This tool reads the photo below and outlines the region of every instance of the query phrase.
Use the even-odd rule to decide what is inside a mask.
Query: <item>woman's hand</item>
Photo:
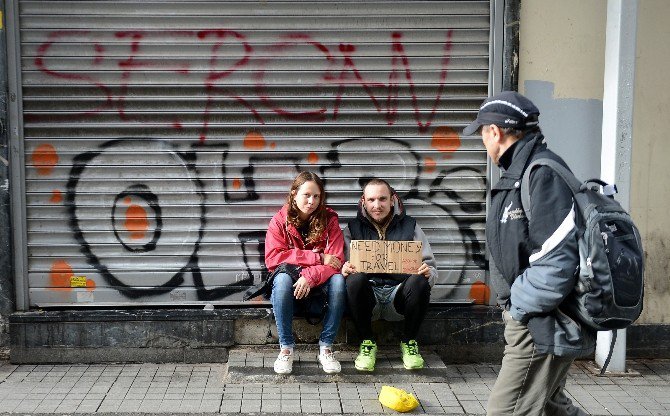
[[[430,276],[430,268],[426,263],[422,263],[417,272],[417,274],[422,275],[427,278],[431,277]]]
[[[310,287],[306,278],[301,275],[298,280],[293,284],[294,290],[294,297],[297,299],[301,299],[308,296],[310,291]]]
[[[338,270],[342,267],[342,264],[340,260],[336,256],[328,254],[322,253],[322,259],[323,265],[328,265]]]
[[[347,261],[342,267],[342,268],[341,272],[344,277],[347,277],[348,275],[356,272],[356,268],[352,264]]]

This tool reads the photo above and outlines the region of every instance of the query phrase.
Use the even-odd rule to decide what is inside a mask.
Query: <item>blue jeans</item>
[[[281,348],[291,348],[295,346],[295,342],[292,330],[292,326],[295,300],[294,295],[293,281],[290,275],[280,272],[274,279],[271,300],[276,321],[280,345]],[[322,285],[327,294],[328,304],[323,322],[323,329],[320,336],[319,346],[332,346],[338,331],[342,316],[346,306],[346,287],[344,277],[340,274],[335,274]]]

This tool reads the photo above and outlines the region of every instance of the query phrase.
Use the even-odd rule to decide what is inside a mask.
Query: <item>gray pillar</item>
[[[630,198],[633,108],[634,100],[635,60],[638,0],[608,0],[606,35],[606,49],[604,83],[602,139],[601,156],[601,178],[608,183],[616,183],[619,192],[615,199],[628,211],[630,206]],[[607,370],[613,372],[625,372],[626,346],[626,330],[619,330],[613,354]],[[608,354],[613,334],[613,332],[598,332],[597,346],[595,358],[598,365],[602,367]]]
[[[7,54],[5,30],[3,28],[0,32],[0,348],[7,347],[9,343],[9,334],[8,317],[14,310],[14,300],[13,275],[11,265],[11,254],[10,199],[9,195],[8,158],[7,99],[8,92],[7,69]],[[4,17],[4,2],[0,2],[0,11]]]

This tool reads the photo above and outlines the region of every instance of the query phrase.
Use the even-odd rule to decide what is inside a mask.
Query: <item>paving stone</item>
[[[134,412],[138,411],[140,406],[142,402],[142,400],[138,400],[134,399],[132,400],[123,400],[120,404],[118,408],[119,413],[120,412]]]
[[[218,412],[220,408],[221,404],[221,400],[203,400],[200,405],[199,412],[204,413],[209,413]],[[239,412],[238,408],[235,412]]]
[[[261,401],[255,399],[251,400],[243,399],[241,405],[240,413],[256,413],[261,411]],[[223,412],[228,412],[227,407],[225,407],[222,401],[221,410]]]
[[[13,410],[13,412],[19,413],[30,412],[34,412],[39,405],[41,404],[41,400],[22,400]]]
[[[443,407],[443,408],[447,414],[465,414],[465,413],[464,409],[460,406],[454,406],[450,407]]]
[[[457,400],[462,401],[475,401],[479,399],[476,396],[476,395],[469,393],[457,393],[456,396]]]
[[[447,412],[443,408],[438,406],[434,407],[425,407],[424,405],[423,409],[425,413],[432,414],[444,414]]]
[[[382,407],[380,403],[377,399],[361,399],[361,403],[363,408],[363,412],[366,413],[379,413],[383,411]]]
[[[307,384],[300,384],[300,392],[303,393],[318,393],[319,389],[318,390],[318,385],[314,384],[313,385]]]
[[[203,395],[202,391],[198,392],[189,392],[187,391],[184,395],[183,401],[184,400],[196,400],[201,401],[203,397]]]
[[[466,413],[467,414],[485,414],[486,412],[484,406],[478,401],[473,400],[469,401],[460,401],[461,406],[462,406]]]
[[[54,413],[58,407],[60,403],[48,402],[43,401],[39,404],[35,410],[36,413]]]
[[[328,400],[321,400],[321,405],[323,414],[324,413],[340,413],[342,412],[340,400],[326,399]]]
[[[363,413],[363,409],[361,401],[357,399],[351,399],[341,400],[342,412],[345,413],[351,413],[358,414]]]
[[[106,413],[116,412],[122,401],[122,400],[111,399],[107,398],[108,399],[103,400],[98,410],[100,412],[108,412]]]
[[[89,414],[96,413],[97,409],[97,406],[84,406],[80,405],[74,412],[74,413],[81,414]]]
[[[164,400],[171,400],[180,401],[183,399],[184,395],[183,393],[170,393],[169,390],[168,391],[164,396]]]
[[[182,401],[180,406],[179,411],[185,413],[193,413],[198,411],[200,406],[201,400],[185,400],[183,401]]]
[[[280,401],[282,397],[283,396],[279,393],[263,393],[260,399],[264,402],[269,402]]]
[[[155,399],[145,398],[141,403],[138,410],[139,412],[152,413],[160,410],[162,401],[161,399]]]
[[[339,395],[342,400],[357,399],[359,399],[358,391],[354,389],[349,389],[343,390],[342,388],[339,392]]]
[[[65,413],[74,412],[78,407],[80,403],[80,401],[62,401],[58,407],[57,406],[56,412],[61,413]]]
[[[160,405],[158,411],[163,412],[177,412],[180,407],[182,401],[178,400],[163,400]]]
[[[281,402],[280,407],[280,411],[283,413],[300,413],[301,411],[301,403],[299,398],[297,399],[285,399],[287,400],[282,399]]]
[[[263,413],[270,412],[277,412],[281,411],[281,402],[279,399],[275,399],[269,400],[265,398],[261,400],[261,410]]]

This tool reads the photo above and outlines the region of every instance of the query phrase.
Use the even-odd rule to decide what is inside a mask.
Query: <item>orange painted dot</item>
[[[71,266],[65,261],[61,260],[57,260],[52,264],[49,277],[51,287],[58,290],[71,290],[70,285],[70,278],[74,275]]]
[[[428,173],[435,171],[436,167],[436,162],[433,158],[429,157],[425,157],[424,161],[425,167],[425,172]]]
[[[31,157],[33,166],[37,169],[38,174],[43,176],[50,175],[58,162],[59,158],[55,147],[50,144],[40,144],[33,152]]]
[[[443,126],[444,127],[439,127],[433,132],[431,144],[432,147],[442,152],[446,152],[448,153],[456,151],[460,147],[461,143],[461,139],[457,132],[453,129],[449,127]]]
[[[276,142],[272,142],[270,145],[271,148],[274,149],[276,148]]]
[[[54,203],[61,203],[63,199],[62,194],[60,190],[54,190],[53,189],[51,199],[50,197],[49,202]]]
[[[94,291],[96,287],[95,281],[91,280],[92,279],[87,279],[86,282],[86,287],[88,292]]]
[[[307,161],[312,164],[316,164],[319,160],[319,159],[318,155],[314,152],[310,152],[307,158]]]
[[[236,178],[234,180],[233,178],[232,185],[235,190],[236,188],[236,190],[241,188],[241,183],[240,179]]]
[[[469,297],[474,300],[475,304],[488,304],[490,297],[490,289],[485,283],[480,281],[477,281],[472,284],[469,294]]]
[[[245,137],[243,142],[243,146],[247,149],[252,149],[259,150],[264,148],[266,144],[265,139],[263,135],[257,132],[251,131]]]
[[[125,205],[130,205],[132,200],[130,196],[126,196],[128,197],[125,197],[123,201]]]
[[[146,210],[142,207],[133,203],[126,209],[126,219],[124,223],[125,228],[130,232],[130,238],[135,240],[144,239],[149,226]]]

